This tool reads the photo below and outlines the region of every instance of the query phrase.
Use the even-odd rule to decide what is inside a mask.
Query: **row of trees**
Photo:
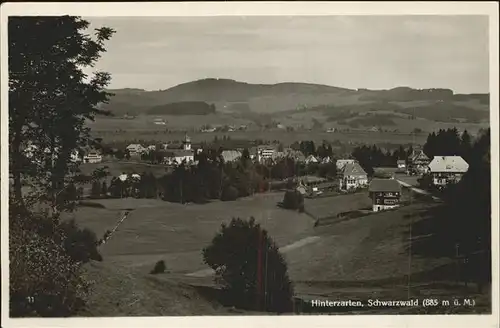
[[[255,193],[264,192],[276,187],[280,189],[286,187],[286,183],[279,185],[278,181],[285,181],[296,176],[311,175],[319,175],[325,177],[336,177],[336,167],[335,162],[324,164],[315,163],[307,165],[295,162],[292,158],[284,158],[272,164],[267,165],[253,162],[249,157],[248,151],[244,151],[242,157],[234,162],[224,162],[218,151],[209,149],[198,155],[199,163],[195,166],[189,166],[182,163],[171,172],[157,179],[151,172],[141,174],[139,179],[135,179],[130,175],[124,182],[117,178],[113,178],[110,184],[94,182],[91,189],[91,197],[98,198],[106,196],[117,198],[133,197],[140,198],[153,198],[160,197],[164,200],[183,203],[190,202],[201,203],[213,199],[220,199],[226,201],[248,196]]]
[[[462,156],[468,163],[472,158],[472,152],[473,139],[466,129],[461,135],[455,127],[450,129],[440,129],[437,133],[433,132],[429,134],[423,149],[424,153],[431,159],[435,156],[454,156],[452,155]]]
[[[439,232],[439,247],[447,249],[453,254],[457,244],[460,248],[460,253],[465,254],[470,264],[470,274],[477,279],[479,287],[491,281],[491,177],[490,132],[489,130],[471,144],[468,155],[469,169],[458,184],[447,187],[442,194],[444,205],[436,212],[432,222],[435,231]]]
[[[413,147],[411,146],[406,149],[402,146],[392,151],[388,150],[386,152],[375,145],[369,146],[362,145],[355,148],[352,153],[352,157],[358,161],[359,163],[367,173],[368,175],[372,176],[374,172],[374,167],[395,167],[397,164],[397,160],[406,160],[413,151]]]

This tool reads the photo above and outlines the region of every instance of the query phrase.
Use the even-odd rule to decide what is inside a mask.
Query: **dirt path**
[[[431,195],[431,193],[419,188],[417,188],[407,183],[400,180],[397,180],[402,186],[410,189],[416,193],[427,196],[429,196],[435,201],[440,201],[441,199],[435,196]]]
[[[122,217],[117,223],[113,229],[111,231],[106,237],[103,241],[102,244],[105,244],[111,237],[118,228],[124,221],[128,216],[131,212],[132,211],[125,211],[124,215]]]

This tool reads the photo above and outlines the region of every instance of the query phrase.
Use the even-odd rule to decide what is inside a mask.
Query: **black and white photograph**
[[[380,315],[386,326],[420,324],[459,327],[494,327],[498,322],[498,3],[384,3],[272,3],[116,3],[6,4],[1,6],[2,78],[1,144],[2,178],[2,319],[7,327],[49,325],[74,327],[181,326],[168,318],[187,318],[182,327],[246,325],[235,318],[245,316],[249,327],[265,319],[265,326],[321,323],[325,326],[373,326]]]

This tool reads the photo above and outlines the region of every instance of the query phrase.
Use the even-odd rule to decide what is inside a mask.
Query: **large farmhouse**
[[[410,174],[414,173],[419,174],[423,174],[428,172],[428,166],[430,162],[430,160],[427,155],[422,151],[424,150],[414,150],[410,155],[408,159],[407,169]]]
[[[234,162],[238,160],[242,157],[242,153],[240,151],[234,150],[223,150],[221,154],[222,158],[223,158],[224,162]]]
[[[146,151],[146,148],[140,144],[131,144],[127,146],[126,149],[132,157],[133,156],[139,156],[144,152]]]
[[[353,159],[340,159],[336,161],[336,168],[339,172],[340,171],[344,168],[344,166],[349,163],[354,163],[357,161]]]
[[[368,183],[368,177],[366,171],[356,162],[349,162],[344,165],[340,173],[339,186],[340,190],[345,190],[354,189],[366,186]]]
[[[369,195],[372,200],[373,212],[396,208],[400,205],[401,191],[401,186],[397,180],[393,179],[373,179],[370,183],[369,190]]]
[[[442,187],[452,183],[456,183],[460,181],[463,175],[468,171],[469,165],[461,156],[435,156],[429,165],[429,170],[432,177],[433,184],[438,187]]]

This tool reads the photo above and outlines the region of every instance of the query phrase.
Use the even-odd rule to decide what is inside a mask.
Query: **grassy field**
[[[134,209],[107,243],[101,246],[104,263],[91,266],[89,273],[96,279],[97,287],[92,297],[94,308],[112,296],[105,296],[101,299],[99,295],[107,291],[121,300],[90,315],[118,315],[127,311],[136,315],[203,314],[227,314],[227,310],[216,306],[197,294],[191,286],[212,286],[212,277],[189,277],[185,275],[208,268],[202,261],[201,249],[207,246],[223,222],[227,222],[233,217],[248,218],[252,216],[267,229],[280,248],[308,237],[314,237],[315,241],[304,246],[291,249],[284,254],[288,264],[290,276],[295,286],[296,295],[305,300],[313,298],[346,299],[407,299],[409,285],[411,297],[447,297],[461,295],[485,298],[472,290],[454,285],[455,269],[454,263],[450,258],[428,257],[412,253],[410,262],[409,240],[409,224],[428,219],[427,211],[437,205],[418,202],[394,211],[375,213],[362,217],[348,219],[338,223],[315,227],[312,219],[308,215],[277,208],[276,203],[282,200],[283,193],[260,194],[232,202],[215,202],[203,205],[183,205],[154,200],[133,199],[121,200],[101,200],[107,209],[86,208],[75,215],[80,224],[102,232],[115,224],[122,209]],[[306,209],[322,217],[369,207],[371,203],[365,192],[319,199],[306,199]],[[148,273],[159,259],[165,261],[168,273],[152,278]],[[159,300],[165,299],[165,305],[146,300],[149,290]],[[174,299],[179,299],[179,307],[168,307]],[[133,303],[128,311],[127,302]]]
[[[211,133],[189,132],[192,142],[212,141],[216,137],[220,139],[224,137],[229,137],[235,140],[254,140],[258,139],[272,141],[276,140],[287,145],[297,141],[312,140],[316,143],[320,143],[324,140],[331,142],[338,141],[351,144],[356,143],[370,144],[391,143],[405,144],[409,143],[424,144],[427,137],[426,133],[414,135],[408,133],[378,132],[361,131],[328,133],[323,131],[300,131],[288,132],[281,130],[275,130],[273,131],[238,131],[227,133],[217,132]],[[183,140],[185,132],[175,132],[167,133],[163,131],[142,130],[116,133],[109,131],[93,132],[94,136],[103,138],[106,142],[115,142],[137,140],[155,140],[163,142]]]
[[[165,260],[168,268],[175,272],[189,272],[206,268],[202,262],[201,249],[207,246],[218,230],[222,222],[229,222],[232,217],[248,218],[252,216],[267,229],[280,246],[285,245],[310,234],[313,228],[313,220],[306,215],[292,212],[276,207],[277,202],[282,200],[282,193],[261,194],[231,202],[215,202],[203,205],[190,204],[186,205],[171,203],[158,200],[131,199],[123,200],[102,200],[98,202],[106,206],[106,210],[89,208],[81,213],[77,212],[76,216],[79,223],[86,227],[87,217],[92,217],[87,224],[97,231],[104,231],[117,220],[116,214],[119,210],[134,209],[108,242],[101,247],[102,256],[108,261],[128,266],[142,266],[146,271],[152,268],[155,262],[161,259]],[[101,213],[112,212],[105,215]],[[97,220],[100,215],[102,220]]]

